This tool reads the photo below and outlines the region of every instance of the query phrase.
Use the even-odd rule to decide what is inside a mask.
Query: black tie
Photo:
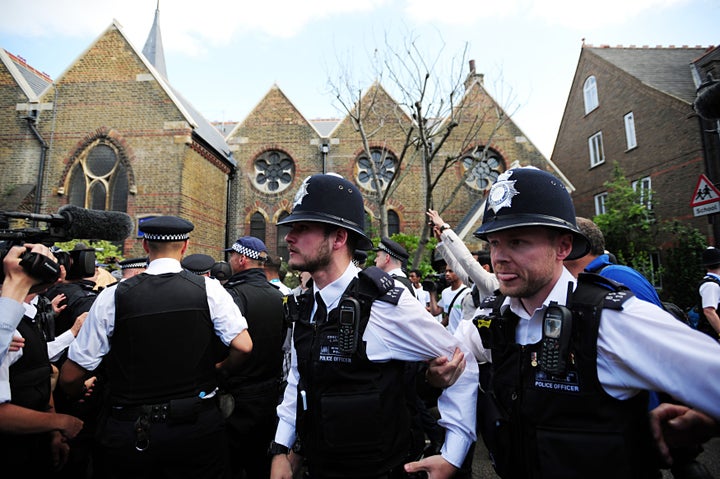
[[[321,323],[325,321],[327,317],[327,311],[326,306],[319,292],[315,294],[316,305],[316,309],[315,313],[313,317],[315,323]]]

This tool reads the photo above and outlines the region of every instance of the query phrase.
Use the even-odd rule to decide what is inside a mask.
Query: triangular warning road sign
[[[720,201],[720,192],[704,174],[701,174],[698,181],[690,206],[694,207]]]

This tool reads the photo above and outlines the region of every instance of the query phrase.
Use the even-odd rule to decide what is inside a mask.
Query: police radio
[[[572,328],[572,313],[567,307],[559,305],[553,301],[546,309],[543,319],[543,334],[540,359],[540,366],[543,371],[555,376],[561,376],[566,374]]]
[[[339,306],[339,322],[338,345],[340,353],[351,354],[356,351],[358,340],[358,334],[360,314],[360,304],[355,298],[347,297],[341,300]]]

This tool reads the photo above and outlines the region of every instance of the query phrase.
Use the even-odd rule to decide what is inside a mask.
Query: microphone
[[[59,208],[58,213],[64,220],[61,226],[66,229],[66,234],[69,239],[92,239],[114,241],[122,241],[132,234],[134,227],[133,221],[129,215],[123,212],[85,209],[72,205],[67,205]]]

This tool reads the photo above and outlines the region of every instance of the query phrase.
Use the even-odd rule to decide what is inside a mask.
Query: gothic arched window
[[[285,240],[285,235],[291,230],[291,225],[281,225],[277,227],[276,236],[277,234],[276,242],[276,246],[277,254],[282,257],[284,261],[288,261],[289,257],[288,250],[288,246]],[[289,215],[289,213],[284,211],[278,215],[278,222],[280,221]]]
[[[86,208],[100,210],[127,211],[128,183],[127,167],[120,161],[118,152],[113,145],[106,143],[102,140],[98,140],[82,153],[70,173],[68,197],[70,204]]]
[[[264,244],[266,235],[266,222],[264,216],[260,212],[256,212],[251,216],[250,223],[250,236],[260,239]]]
[[[398,214],[393,210],[388,210],[387,215],[387,223],[388,235],[391,236],[395,234],[400,233],[400,220]]]

